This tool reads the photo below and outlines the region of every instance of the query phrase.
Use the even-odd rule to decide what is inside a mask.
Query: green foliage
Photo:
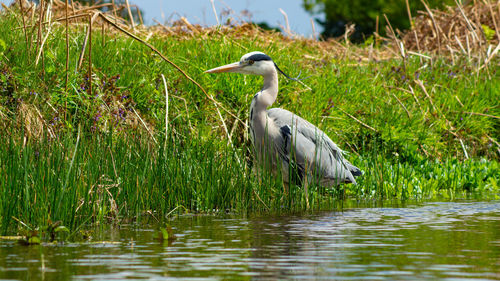
[[[4,41],[0,39],[0,55],[2,55],[4,51],[5,51],[7,47],[5,41]]]
[[[280,91],[275,106],[287,109],[316,124],[344,148],[351,145],[353,150],[369,149],[369,145],[354,147],[361,142],[370,142],[376,138],[397,150],[411,149],[416,153],[428,152],[438,158],[449,155],[464,158],[462,144],[454,137],[450,137],[450,130],[459,135],[469,155],[498,159],[494,143],[490,139],[498,140],[498,124],[494,118],[469,112],[498,116],[500,108],[494,106],[499,99],[500,85],[497,56],[490,61],[490,72],[485,68],[476,76],[477,66],[466,58],[457,58],[454,63],[448,59],[437,58],[431,62],[412,56],[406,59],[405,65],[398,59],[376,61],[360,64],[356,61],[338,60],[331,54],[320,60],[308,59],[323,56],[324,49],[299,41],[287,41],[277,37],[261,36],[252,41],[230,35],[211,35],[210,40],[201,38],[151,37],[149,42],[169,57],[198,82],[226,108],[243,120],[248,118],[248,108],[253,94],[259,90],[261,78],[236,74],[207,75],[204,70],[238,60],[248,50],[261,50],[270,55],[282,69],[292,74],[302,71],[305,81],[314,90],[310,91],[297,83],[281,80]],[[55,133],[67,131],[75,132],[79,125],[84,133],[107,132],[112,131],[118,135],[148,134],[138,116],[154,131],[163,132],[165,125],[165,97],[161,74],[165,75],[171,95],[169,105],[169,129],[176,132],[183,132],[188,127],[188,135],[195,133],[202,139],[217,139],[227,143],[227,135],[214,105],[195,85],[141,44],[119,34],[101,37],[100,31],[93,34],[93,93],[88,92],[90,83],[87,77],[88,61],[85,55],[82,68],[75,71],[84,37],[84,29],[71,30],[68,90],[65,89],[65,34],[63,29],[55,27],[46,46],[44,65],[33,63],[34,51],[28,61],[22,28],[15,32],[7,31],[19,23],[14,18],[2,17],[0,28],[0,37],[9,47],[4,54],[7,59],[0,62],[0,117],[3,121],[0,130],[7,130],[18,113],[26,116],[25,120],[37,121],[26,127],[35,135],[42,131],[33,125],[42,124]],[[236,147],[248,150],[249,143],[245,126],[219,107],[229,131],[233,129],[232,142]],[[368,130],[343,112],[348,113],[377,130]],[[431,100],[427,96],[416,80],[421,80]],[[236,44],[226,44],[228,39]]]
[[[156,240],[163,241],[172,241],[176,239],[176,237],[171,226],[167,224],[168,225],[162,226],[160,226],[158,230],[155,233],[154,237]]]
[[[500,86],[498,56],[492,59],[489,66],[480,69],[475,59],[456,57],[454,62],[443,57],[427,60],[410,56],[403,62],[398,59],[361,61],[341,58],[308,41],[284,39],[278,35],[245,36],[219,33],[204,37],[177,35],[166,37],[153,35],[148,41],[200,83],[222,105],[217,107],[192,83],[176,70],[138,42],[116,33],[102,35],[100,31],[93,33],[92,60],[93,77],[89,81],[87,73],[89,62],[86,56],[80,70],[76,65],[85,36],[84,30],[76,25],[71,28],[68,89],[64,88],[66,48],[64,28],[54,24],[42,56],[44,63],[34,64],[34,49],[28,56],[23,32],[16,18],[7,12],[0,19],[0,38],[7,46],[0,61],[0,228],[2,233],[14,232],[19,226],[12,221],[12,216],[58,235],[66,235],[66,230],[50,223],[59,221],[76,235],[82,225],[95,223],[142,221],[154,216],[162,217],[177,208],[193,212],[290,212],[305,209],[307,196],[313,210],[332,209],[336,200],[345,195],[360,198],[415,198],[485,196],[499,192],[498,140],[500,131],[496,116],[500,115],[498,105]],[[282,69],[292,74],[302,71],[311,91],[297,83],[282,80],[276,106],[295,112],[315,124],[344,149],[353,153],[347,157],[364,171],[356,186],[351,185],[336,189],[310,186],[307,195],[299,186],[291,186],[289,193],[285,195],[280,176],[253,173],[250,143],[244,125],[224,110],[222,106],[242,120],[248,119],[247,112],[253,94],[260,89],[261,78],[234,74],[206,75],[203,70],[238,60],[243,53],[258,49],[270,55]],[[165,112],[165,96],[161,75],[165,75],[169,89],[169,111]],[[232,136],[229,146],[221,115]],[[168,114],[168,140],[165,144],[165,114]]]
[[[314,14],[323,14],[325,19],[324,21],[316,19],[324,28],[323,36],[328,37],[338,37],[345,33],[345,24],[356,24],[356,32],[352,35],[351,39],[355,41],[361,41],[372,34],[376,29],[377,16],[379,20],[379,33],[385,36],[385,25],[387,24],[384,18],[384,14],[387,16],[393,28],[403,30],[409,28],[411,24],[408,15],[405,1],[399,0],[378,0],[374,1],[370,0],[304,0],[304,6],[306,10]],[[426,1],[431,8],[437,8],[442,7],[446,4],[453,5],[454,1],[449,0],[445,1],[439,0],[431,0]],[[413,17],[416,15],[416,11],[425,9],[421,1],[409,1],[410,8]]]
[[[49,219],[46,225],[42,227],[32,227],[20,220],[13,216],[12,218],[20,224],[19,231],[22,237],[18,239],[18,242],[23,245],[29,246],[30,245],[36,245],[41,244],[43,236],[47,236],[50,242],[54,242],[58,236],[59,241],[64,241],[69,233],[69,229],[61,224],[61,221],[53,222]]]
[[[245,160],[245,152],[218,145],[212,141],[202,141],[194,135],[192,139],[180,140],[171,135],[166,145],[152,145],[148,139],[143,137],[129,138],[115,137],[112,132],[106,135],[84,135],[79,138],[71,133],[54,140],[43,139],[23,144],[23,137],[0,135],[0,142],[5,144],[5,149],[0,150],[0,229],[3,234],[14,232],[21,224],[27,242],[31,236],[42,237],[41,233],[51,241],[68,239],[69,229],[74,235],[82,225],[92,224],[132,222],[146,222],[152,219],[163,218],[176,210],[184,209],[193,213],[224,213],[228,211],[237,213],[258,212],[276,213],[302,211],[306,209],[306,196],[309,200],[311,210],[333,209],[336,201],[346,196],[358,198],[385,199],[427,199],[439,197],[462,198],[469,196],[482,196],[486,198],[499,193],[500,167],[497,161],[471,160],[460,162],[453,158],[437,161],[409,152],[396,153],[391,147],[374,145],[362,155],[349,155],[349,159],[365,173],[358,180],[358,185],[350,185],[339,188],[327,188],[311,185],[306,194],[301,187],[291,185],[288,193],[284,191],[281,177],[266,173],[255,174]],[[166,227],[160,231],[164,237],[173,238],[173,233]],[[12,217],[23,223],[15,224]]]
[[[495,30],[491,28],[487,25],[483,25],[485,24],[481,25],[486,38],[488,41],[493,40],[493,39],[495,35]]]

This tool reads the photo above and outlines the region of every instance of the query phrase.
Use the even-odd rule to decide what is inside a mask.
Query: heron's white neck
[[[277,128],[272,120],[269,120],[267,111],[265,110],[276,101],[278,90],[278,77],[277,72],[273,67],[273,71],[270,71],[263,76],[264,80],[264,84],[261,91],[258,92],[254,97],[250,106],[250,113],[249,118],[250,132],[252,135],[252,140],[257,153],[257,157],[260,157],[263,148],[264,138],[271,135],[276,135]]]
[[[264,83],[262,89],[256,96],[255,106],[257,111],[264,111],[276,101],[278,90],[278,76],[277,72],[273,67],[273,70],[263,75]]]
[[[261,90],[254,97],[251,103],[250,108],[250,124],[251,130],[257,129],[261,131],[265,130],[267,121],[267,114],[266,109],[274,103],[277,97],[278,89],[278,77],[277,72],[273,67],[273,71],[270,71],[263,76],[264,80],[264,84]]]

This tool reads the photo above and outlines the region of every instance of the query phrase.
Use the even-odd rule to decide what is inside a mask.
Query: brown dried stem
[[[92,90],[92,24],[94,17],[91,17],[93,16],[89,14],[89,45],[88,58],[89,62],[88,63],[88,76],[89,90],[89,94],[92,98],[93,95]]]
[[[19,4],[21,13],[22,20],[24,33],[25,35],[26,44],[26,48],[28,60],[29,63],[30,59],[30,51],[26,26],[24,15],[25,13],[24,14],[23,0],[19,0]]]
[[[130,8],[129,1],[127,0],[125,0],[126,5],[128,13],[129,16],[132,29],[133,30],[135,31],[135,25],[132,13]]]
[[[376,129],[370,126],[358,119],[352,115],[348,113],[339,107],[337,107],[339,110],[348,116],[352,119],[360,124],[366,128],[367,128],[375,132],[379,132]]]
[[[42,28],[43,16],[44,4],[44,0],[40,0],[39,17],[38,31],[37,40],[37,48],[35,53],[38,53],[41,45],[42,37]]]
[[[68,88],[69,64],[69,21],[68,17],[69,11],[69,0],[66,0],[66,25],[66,67],[65,86],[65,92],[67,93]],[[67,101],[65,101],[65,111],[66,113],[67,105]]]

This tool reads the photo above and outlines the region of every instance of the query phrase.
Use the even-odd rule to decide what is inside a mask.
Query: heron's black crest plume
[[[271,57],[267,56],[269,55],[261,54],[254,54],[247,58],[247,60],[257,61],[261,61],[266,60],[272,61]]]
[[[276,63],[274,63],[275,66],[277,70],[287,78],[290,80],[296,81],[300,81],[306,79],[311,76],[309,76],[301,79],[299,79],[299,78],[301,74],[301,71],[300,71],[298,76],[294,78],[291,77],[285,73],[278,67]]]

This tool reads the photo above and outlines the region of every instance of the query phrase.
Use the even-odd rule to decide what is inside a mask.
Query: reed
[[[139,134],[126,138],[118,137],[111,131],[106,134],[86,134],[80,127],[77,134],[68,134],[55,139],[45,136],[37,141],[25,140],[23,136],[0,136],[4,149],[0,150],[0,227],[2,234],[11,233],[21,226],[12,217],[30,226],[46,226],[51,222],[59,221],[71,230],[80,228],[82,224],[93,224],[143,222],[162,220],[174,209],[181,212],[221,214],[228,212],[245,214],[258,212],[275,213],[286,213],[310,210],[325,210],[335,208],[335,204],[347,196],[362,199],[378,199],[419,200],[437,198],[465,198],[469,196],[494,197],[499,190],[498,179],[499,163],[480,160],[459,161],[452,159],[437,161],[413,154],[392,156],[386,147],[373,147],[367,154],[350,157],[365,173],[358,180],[358,185],[344,186],[340,188],[326,188],[310,185],[307,192],[299,186],[291,185],[289,191],[285,192],[280,178],[264,172],[254,173],[243,149],[234,150],[213,140],[203,141],[197,137],[182,139],[171,137],[153,146],[149,140]]]

